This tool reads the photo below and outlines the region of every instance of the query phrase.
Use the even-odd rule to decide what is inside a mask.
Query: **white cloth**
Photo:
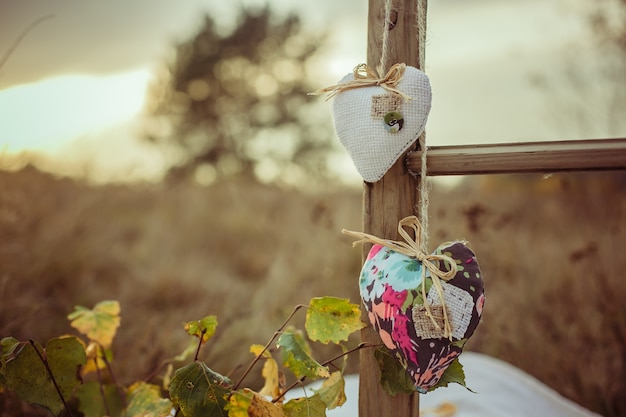
[[[428,77],[421,71],[408,65],[402,78],[396,88],[411,98],[403,103],[398,110],[403,116],[404,123],[402,129],[396,133],[391,133],[385,129],[383,117],[372,117],[372,97],[387,94],[382,87],[376,86],[358,88],[342,92],[334,98],[331,104],[331,111],[333,122],[338,138],[349,154],[357,170],[365,181],[374,182],[379,181],[395,162],[419,137],[424,130],[431,106],[432,94]],[[350,73],[340,80],[339,84],[354,80],[354,74]]]
[[[482,354],[471,352],[463,352],[459,358],[464,368],[467,386],[477,393],[472,393],[456,383],[444,388],[440,388],[430,393],[419,396],[420,410],[437,408],[444,403],[451,403],[457,408],[454,417],[597,417],[600,416],[565,398],[535,378],[519,369],[500,360]],[[358,417],[358,375],[346,375],[346,390],[347,401],[343,406],[326,412],[328,417]],[[297,389],[289,393],[288,398],[299,397],[303,395],[302,391]],[[319,388],[320,382],[318,381],[310,386]],[[434,415],[424,413],[426,417]],[[389,416],[393,416],[391,410]]]

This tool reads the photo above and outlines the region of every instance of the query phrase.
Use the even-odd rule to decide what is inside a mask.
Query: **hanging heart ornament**
[[[361,238],[360,242],[374,243],[362,268],[359,281],[360,293],[370,321],[384,344],[408,372],[417,390],[424,394],[437,384],[450,364],[461,354],[464,344],[473,333],[480,321],[485,300],[484,285],[478,263],[474,254],[462,241],[442,244],[430,255],[423,254],[416,242],[409,238],[403,227],[411,226],[419,237],[419,221],[413,216],[402,219],[398,229],[407,242],[386,241],[363,233],[346,231],[344,233]]]
[[[337,85],[320,90],[312,94],[329,93],[328,98],[332,98],[331,110],[334,127],[339,140],[347,151],[359,173],[366,182],[375,182],[380,180],[389,169],[410,146],[417,141],[425,126],[431,106],[432,96],[429,80],[426,74],[416,68],[402,64],[394,64],[385,76],[380,76],[370,68],[363,64],[356,67],[353,72],[345,76]]]

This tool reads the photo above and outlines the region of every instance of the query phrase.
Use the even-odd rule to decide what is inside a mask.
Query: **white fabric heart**
[[[357,170],[365,181],[374,182],[379,181],[401,155],[417,140],[424,129],[431,106],[432,95],[429,80],[426,74],[414,67],[406,66],[403,76],[395,88],[407,98],[391,93],[379,86],[368,86],[350,89],[335,95],[331,104],[332,117],[335,130],[342,144],[348,152]],[[399,112],[403,118],[400,130],[394,129],[385,124],[385,115],[393,111]],[[338,85],[352,81],[356,78],[353,72],[342,78]]]

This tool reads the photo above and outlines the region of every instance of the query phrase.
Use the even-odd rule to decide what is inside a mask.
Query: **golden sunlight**
[[[149,69],[140,69],[108,76],[94,76],[72,75],[46,79],[35,83],[20,85],[0,91],[0,112],[3,116],[3,122],[0,126],[0,146],[4,151],[17,152],[24,150],[54,151],[79,137],[88,137],[112,126],[127,121],[137,115],[143,107],[147,85],[151,76]]]

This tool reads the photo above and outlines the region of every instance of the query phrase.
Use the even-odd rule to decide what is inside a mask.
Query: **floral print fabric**
[[[464,343],[473,333],[480,320],[484,303],[484,285],[475,255],[462,241],[440,245],[434,253],[447,255],[456,261],[457,269],[455,276],[447,282],[442,282],[444,298],[442,301],[432,282],[430,271],[425,270],[425,284],[426,300],[435,318],[441,320],[442,302],[445,304],[452,327],[452,341],[444,336],[442,330],[433,325],[431,319],[426,316],[422,286],[423,265],[416,259],[401,254],[381,245],[373,245],[361,272],[359,283],[361,296],[371,323],[377,331],[386,347],[392,352],[411,376],[418,391],[425,393],[439,381],[446,369],[461,353]],[[449,270],[447,266],[441,265],[442,270]]]

